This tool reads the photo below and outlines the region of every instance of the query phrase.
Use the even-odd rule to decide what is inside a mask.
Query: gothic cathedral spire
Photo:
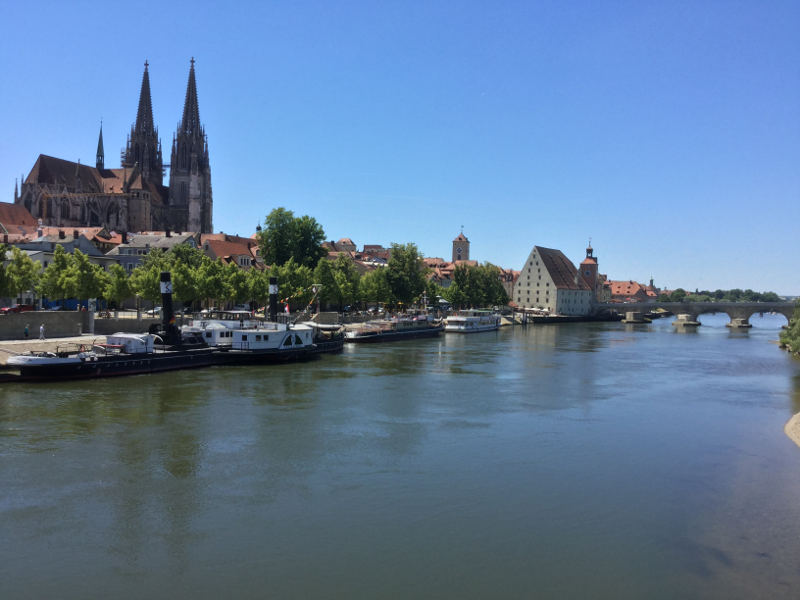
[[[98,143],[96,157],[96,168],[100,170],[104,169],[104,146],[103,142],[102,121],[101,122]]]
[[[205,132],[199,118],[199,108],[195,75],[194,58],[190,62],[190,69],[183,112],[173,142],[171,156],[169,189],[171,221],[176,230],[208,233],[212,232],[212,197],[208,148]]]
[[[123,157],[122,166],[126,168],[131,168],[138,165],[144,179],[161,185],[163,178],[163,162],[158,132],[154,125],[148,68],[150,64],[146,61],[141,87],[136,121],[131,130]]]

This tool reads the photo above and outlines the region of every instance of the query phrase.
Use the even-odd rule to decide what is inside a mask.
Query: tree
[[[103,294],[106,299],[113,301],[116,309],[118,310],[120,304],[126,299],[132,296],[133,292],[130,285],[129,278],[123,267],[118,264],[112,264],[109,269],[107,282]]]
[[[390,304],[395,301],[390,288],[387,277],[387,269],[383,268],[378,268],[365,274],[361,277],[360,284],[360,292],[362,301],[366,303],[385,304]]]
[[[71,255],[67,254],[62,245],[56,245],[52,262],[45,268],[39,281],[39,293],[50,300],[60,300],[69,297],[65,288],[64,279],[68,270],[74,259]]]
[[[268,272],[255,269],[250,269],[247,273],[247,281],[251,299],[256,302],[258,306],[265,306],[269,295]]]
[[[203,262],[199,268],[197,274],[197,278],[198,292],[201,298],[206,299],[207,307],[211,301],[226,300],[232,296],[231,290],[228,285],[225,270],[222,264],[219,260],[213,261],[205,256]]]
[[[470,302],[469,291],[468,271],[466,265],[457,265],[454,270],[452,282],[448,287],[444,289],[443,296],[453,307],[460,308],[467,306]]]
[[[800,355],[800,300],[798,300],[791,320],[787,329],[783,330],[780,335],[780,341],[782,346],[786,348],[792,353],[796,355]]]
[[[359,298],[359,285],[361,277],[351,257],[345,254],[339,254],[333,264],[334,278],[336,285],[336,291],[337,301],[341,310],[345,304],[353,304],[357,302]]]
[[[82,300],[101,297],[107,282],[107,275],[100,266],[90,262],[89,256],[76,249],[73,254],[73,259],[64,276],[64,288],[67,295]]]
[[[8,280],[6,270],[5,262],[7,255],[8,246],[4,244],[0,244],[0,297],[4,297],[8,295]]]
[[[281,299],[285,299],[290,305],[290,309],[304,308],[312,297],[313,293],[311,290],[314,276],[314,272],[308,266],[297,264],[293,258],[291,258],[281,266],[273,266],[270,272],[273,276],[277,277],[278,283],[279,295]]]
[[[230,263],[225,267],[226,283],[231,299],[236,303],[242,303],[250,300],[250,290],[248,284],[248,280],[246,272],[241,269],[234,263]]]
[[[161,296],[160,285],[160,275],[162,271],[168,270],[169,263],[164,252],[160,249],[156,248],[151,250],[144,258],[141,264],[136,267],[131,274],[130,279],[130,285],[137,296],[147,299],[154,304],[160,301]]]
[[[33,289],[40,277],[41,273],[39,265],[31,259],[29,255],[16,247],[12,247],[12,259],[6,269],[6,275],[7,281],[6,285],[8,293],[15,297],[19,296],[22,292]]]
[[[391,246],[391,255],[387,268],[387,279],[393,296],[398,301],[408,306],[420,295],[425,288],[425,271],[421,256],[415,244],[411,243],[402,245],[394,243]]]
[[[325,238],[324,231],[314,218],[306,215],[295,219],[293,211],[280,207],[270,212],[265,219],[265,228],[257,234],[261,255],[265,263],[281,266],[293,257],[297,264],[314,268],[317,263],[326,253],[321,245]]]
[[[314,283],[322,285],[318,298],[321,304],[327,304],[335,302],[338,296],[337,283],[334,274],[334,270],[331,262],[326,258],[321,258],[318,262],[313,274],[313,279]]]

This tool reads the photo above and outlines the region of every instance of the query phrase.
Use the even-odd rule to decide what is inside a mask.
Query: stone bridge
[[[770,312],[779,313],[785,316],[788,323],[791,319],[796,306],[795,302],[639,302],[637,303],[600,303],[595,305],[594,314],[600,314],[610,311],[623,315],[628,312],[646,313],[659,308],[670,311],[675,315],[687,315],[681,319],[687,322],[696,322],[700,315],[711,313],[726,313],[730,319],[729,327],[750,327],[749,319],[753,314]]]

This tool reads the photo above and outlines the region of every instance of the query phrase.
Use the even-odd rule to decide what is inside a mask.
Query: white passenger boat
[[[449,316],[445,320],[445,327],[444,329],[446,333],[473,333],[485,331],[497,330],[500,326],[500,315],[487,310],[465,310]]]
[[[313,329],[307,325],[266,322],[249,317],[249,313],[240,313],[229,311],[218,311],[212,314],[205,314],[193,319],[190,324],[183,327],[183,333],[195,332],[201,335],[206,344],[219,350],[218,362],[223,364],[244,363],[279,362],[307,358],[315,354],[314,333]]]

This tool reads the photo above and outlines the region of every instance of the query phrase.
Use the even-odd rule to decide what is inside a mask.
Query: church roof
[[[587,283],[579,276],[576,269],[572,262],[559,250],[535,246],[542,261],[544,266],[547,270],[557,289],[582,290],[591,290]]]
[[[467,242],[469,241],[464,235],[462,231],[453,241],[456,242]]]

